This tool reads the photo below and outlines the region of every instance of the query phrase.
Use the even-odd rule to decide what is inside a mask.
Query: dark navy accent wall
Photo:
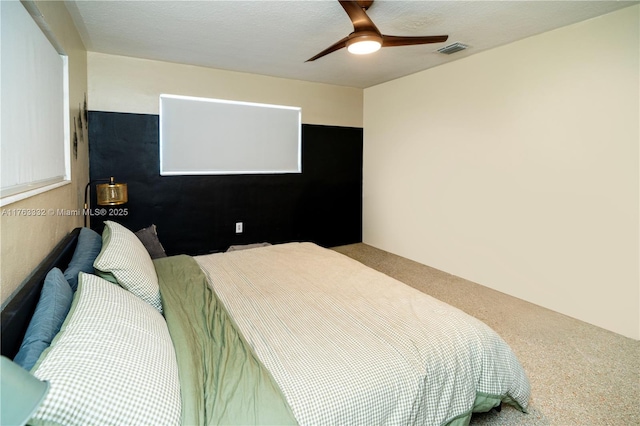
[[[129,203],[107,209],[107,215],[93,215],[91,221],[93,230],[102,231],[104,219],[117,221],[134,231],[152,224],[157,224],[160,239],[168,254],[189,254],[194,255],[226,250],[230,245],[264,242],[279,243],[294,241],[311,241],[326,247],[362,242],[362,164],[363,132],[361,128],[302,125],[302,174],[252,175],[165,176],[159,175],[159,115],[89,111],[90,179],[114,176],[116,181],[128,183]],[[243,222],[243,234],[235,234],[235,222]],[[95,190],[92,190],[92,210],[96,209]]]

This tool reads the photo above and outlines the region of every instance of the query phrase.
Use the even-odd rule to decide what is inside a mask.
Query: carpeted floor
[[[503,406],[503,411],[474,415],[471,425],[640,425],[640,342],[622,336],[435,269],[361,243],[333,248],[333,249],[456,307],[483,321],[499,333],[515,352],[526,371],[531,382],[532,392],[528,414],[524,414],[509,406]]]

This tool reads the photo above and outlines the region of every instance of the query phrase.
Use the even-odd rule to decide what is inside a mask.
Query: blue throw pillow
[[[46,276],[36,309],[27,329],[26,333],[18,353],[14,359],[16,363],[29,371],[34,366],[43,351],[50,346],[51,342],[60,329],[69,311],[73,298],[73,292],[60,269],[54,267]]]
[[[72,258],[67,268],[64,272],[64,276],[74,292],[77,290],[78,276],[79,272],[94,273],[93,263],[101,250],[102,244],[102,237],[94,231],[85,227],[80,230],[76,248]]]

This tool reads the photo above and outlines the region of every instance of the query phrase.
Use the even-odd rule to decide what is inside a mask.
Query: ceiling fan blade
[[[308,62],[313,61],[340,49],[346,47],[346,41],[347,41],[349,37],[345,37],[331,46],[324,50],[319,53],[306,61],[304,62]]]
[[[380,35],[380,32],[373,22],[366,13],[364,9],[359,5],[357,1],[339,1],[339,2],[349,17],[352,22],[354,28],[354,32],[367,31],[372,31]]]
[[[448,35],[434,36],[394,36],[382,35],[383,42],[382,45],[384,47],[405,46],[410,45],[416,45],[445,42],[448,38]]]

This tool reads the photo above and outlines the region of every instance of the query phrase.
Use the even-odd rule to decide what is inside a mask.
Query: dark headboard
[[[263,242],[278,243],[307,240],[326,247],[362,242],[362,200],[363,128],[302,124],[302,173],[162,176],[159,169],[159,115],[89,111],[89,128],[90,179],[98,179],[113,176],[118,182],[128,183],[128,202],[118,208],[105,208],[104,214],[91,216],[91,228],[101,234],[104,220],[115,221],[135,231],[153,224],[157,226],[159,238],[168,255],[183,254],[195,255],[226,250],[229,246]],[[243,222],[243,233],[235,233],[236,222]],[[91,206],[97,206],[94,189],[90,192]]]
[[[63,238],[47,257],[40,263],[21,285],[19,290],[3,309],[1,315],[1,354],[12,359],[17,353],[37,304],[46,275],[52,268],[57,267],[64,271],[70,261],[75,249],[80,229],[76,228]]]

